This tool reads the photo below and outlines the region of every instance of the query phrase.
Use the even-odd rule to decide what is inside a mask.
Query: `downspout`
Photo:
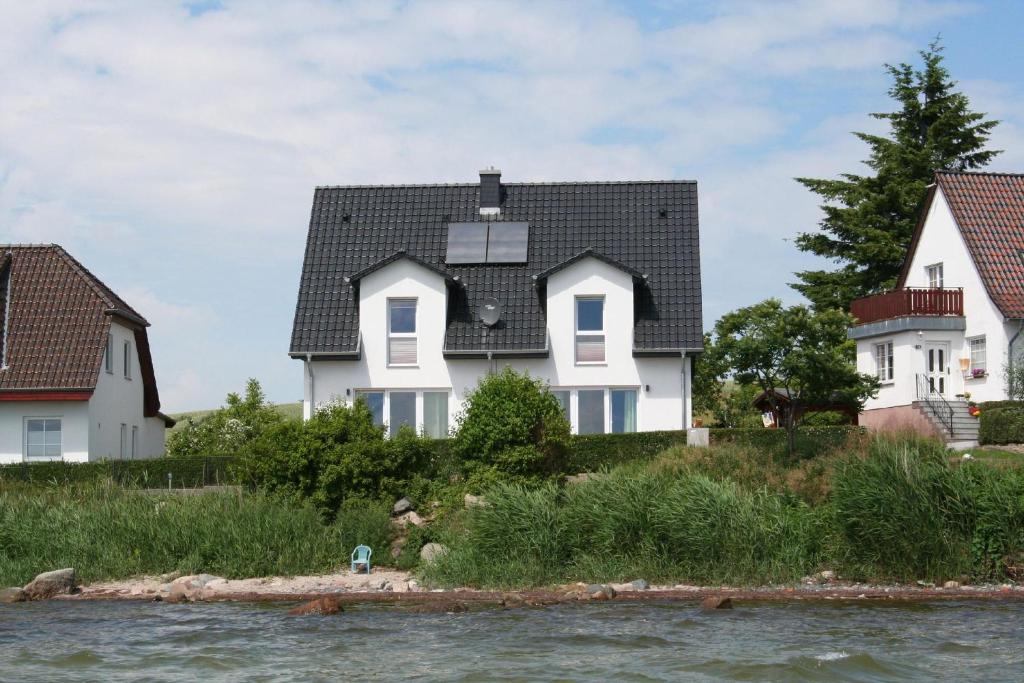
[[[689,429],[690,426],[687,419],[687,404],[688,402],[686,376],[687,360],[687,354],[684,350],[681,354],[682,363],[681,364],[680,382],[681,388],[681,407],[682,411],[681,418],[681,424],[683,430]]]
[[[309,379],[310,391],[310,404],[309,417],[311,418],[315,410],[315,378],[312,370],[311,357],[311,353],[306,353],[306,368]]]

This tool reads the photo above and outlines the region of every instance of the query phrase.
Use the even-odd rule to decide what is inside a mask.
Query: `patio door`
[[[926,377],[930,391],[946,397],[948,378],[949,342],[930,342],[925,345],[925,363]]]

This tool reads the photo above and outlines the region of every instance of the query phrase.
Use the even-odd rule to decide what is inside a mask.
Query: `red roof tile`
[[[62,391],[94,389],[99,375],[111,319],[114,315],[134,330],[144,376],[146,415],[155,414],[159,406],[146,332],[147,321],[96,277],[58,245],[0,245],[0,329],[3,333],[0,391]]]
[[[1024,174],[981,173],[973,172],[940,172],[936,174],[936,184],[943,192],[991,299],[1007,318],[1024,318]],[[904,267],[908,265],[920,232],[920,225]],[[906,276],[905,271],[901,277],[901,285]]]

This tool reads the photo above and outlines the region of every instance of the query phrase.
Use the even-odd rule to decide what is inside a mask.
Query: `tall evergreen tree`
[[[987,115],[970,111],[968,96],[954,90],[956,84],[943,64],[942,47],[937,40],[920,53],[924,67],[919,69],[907,64],[885,65],[894,82],[888,93],[898,104],[897,111],[870,115],[889,122],[890,137],[859,132],[854,134],[870,146],[870,156],[865,162],[874,175],[841,174],[840,179],[796,178],[799,182],[825,200],[819,231],[799,234],[796,241],[798,248],[838,262],[839,269],[797,272],[800,282],[791,285],[810,300],[816,309],[836,308],[847,310],[852,299],[893,287],[906,253],[920,209],[936,170],[970,171],[984,166],[1000,151],[984,149],[996,121],[984,119]]]

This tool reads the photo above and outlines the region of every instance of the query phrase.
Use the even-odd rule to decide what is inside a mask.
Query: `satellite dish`
[[[489,327],[492,327],[499,322],[503,313],[503,308],[501,303],[495,297],[487,297],[480,305],[478,309],[478,316],[481,321]]]

